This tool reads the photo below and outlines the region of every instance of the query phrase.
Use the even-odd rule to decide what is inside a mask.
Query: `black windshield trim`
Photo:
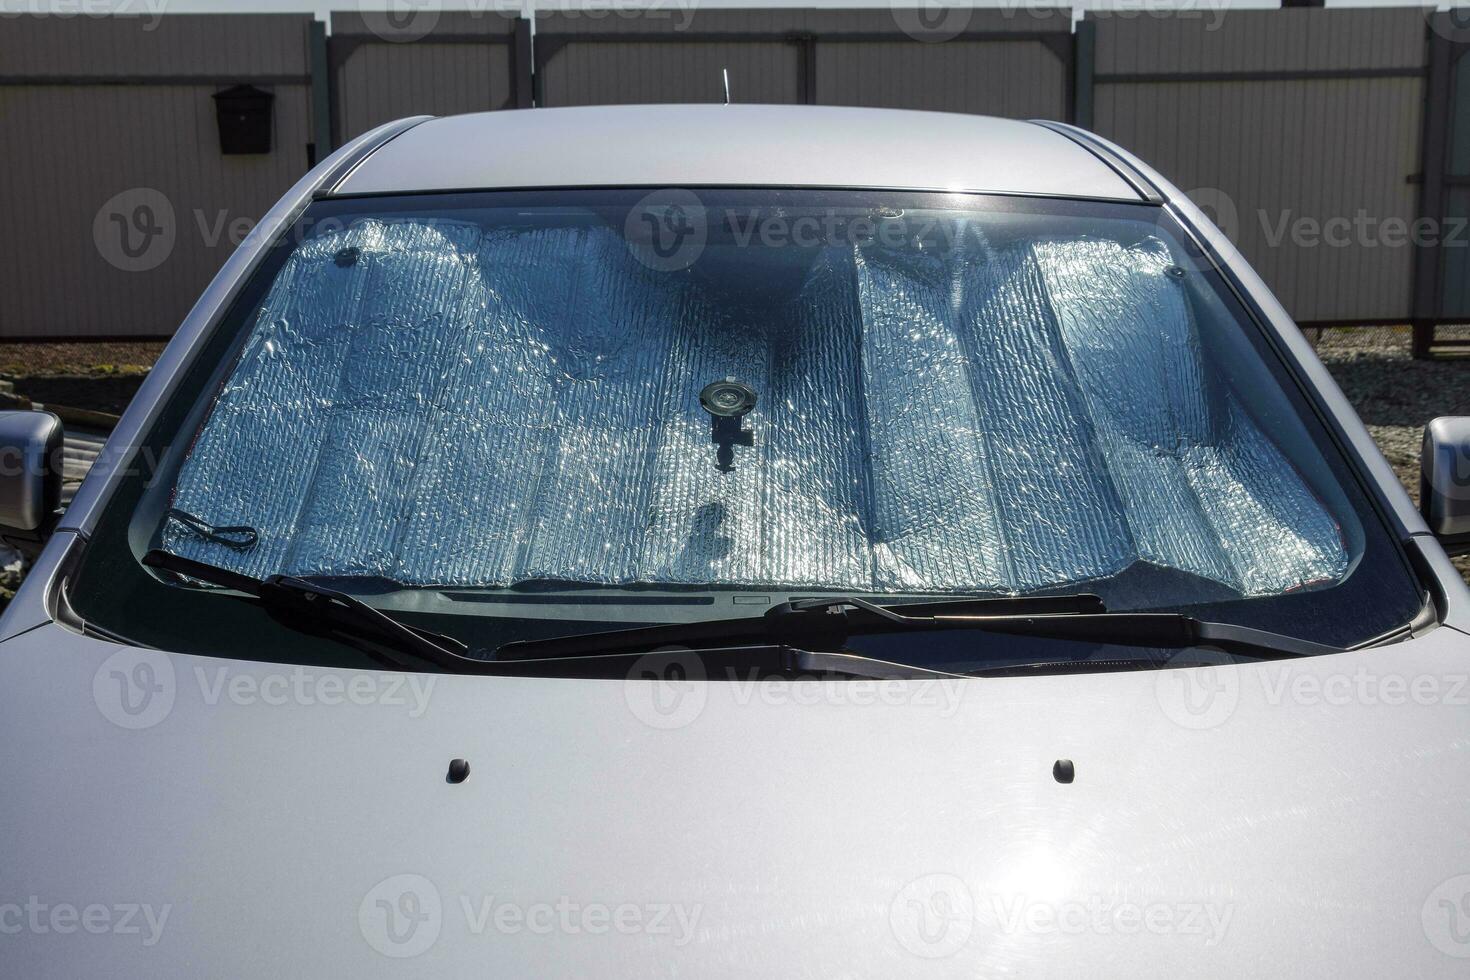
[[[80,561],[71,598],[80,616],[120,635],[136,636],[147,645],[207,655],[320,663],[341,660],[344,651],[325,654],[316,647],[274,649],[270,623],[245,611],[222,622],[196,596],[160,595],[154,589],[163,587],[137,564],[150,542],[132,534],[131,521],[150,478],[166,483],[167,473],[152,472],[123,477],[98,509],[97,528]],[[1259,357],[1273,377],[1296,380],[1288,395],[1294,406],[1311,406],[1304,419],[1334,475],[1351,476],[1350,494],[1364,526],[1372,525],[1360,566],[1393,566],[1381,548],[1399,549],[1409,598],[1397,603],[1383,578],[1374,594],[1318,600],[1340,589],[1289,597],[1280,611],[1260,614],[1281,624],[1292,614],[1285,607],[1314,609],[1306,628],[1313,631],[1356,621],[1341,606],[1384,609],[1383,619],[1403,605],[1405,623],[1415,614],[1408,606],[1418,595],[1399,541],[1384,518],[1373,483],[1363,479],[1360,464],[1319,410],[1314,391],[1303,389],[1293,361],[1272,341],[1273,331],[1258,320],[1248,299],[1230,290],[1230,276],[1207,268],[1204,273],[1244,325],[1251,322]],[[163,451],[187,436],[187,420],[194,409],[207,407],[211,386],[226,378],[249,331],[249,315],[278,272],[302,227],[329,217],[362,213],[363,199],[336,196],[313,202],[262,259],[252,277],[241,285],[227,311],[201,333],[193,356],[154,413],[133,459],[163,458]],[[1148,202],[1104,201],[973,193],[875,192],[820,188],[812,202],[865,206],[901,198],[915,207],[992,206],[998,210],[1099,216],[1158,221],[1190,248],[1200,248],[1191,231],[1171,210]],[[556,207],[550,192],[533,188],[509,191],[443,192],[372,196],[373,207],[396,205],[398,210],[456,205]],[[567,195],[637,199],[639,188],[577,189]],[[709,192],[736,197],[766,190],[754,187],[720,187]],[[1221,619],[1210,608],[1187,610],[1202,619]],[[1387,623],[1363,623],[1381,635]],[[1243,607],[1268,600],[1247,599],[1237,604]],[[1363,635],[1338,638],[1364,641]],[[1354,571],[1347,584],[1363,576]]]

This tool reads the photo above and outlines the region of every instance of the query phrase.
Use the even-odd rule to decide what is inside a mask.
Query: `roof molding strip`
[[[400,119],[385,125],[375,131],[376,138],[362,143],[352,148],[320,182],[313,192],[313,200],[331,196],[352,173],[380,148],[414,127],[435,117],[428,114]]]
[[[1090,132],[1071,125],[1050,120],[1032,119],[1032,123],[1062,135],[1089,152],[1112,170],[1123,180],[1145,201],[1155,204],[1164,204],[1166,198],[1149,179]]]

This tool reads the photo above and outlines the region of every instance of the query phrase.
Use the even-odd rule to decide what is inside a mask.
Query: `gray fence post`
[[[1094,77],[1096,34],[1096,24],[1085,17],[1077,23],[1073,39],[1074,47],[1073,59],[1072,122],[1083,129],[1091,130],[1094,125]]]
[[[328,156],[335,148],[333,144],[331,77],[328,55],[325,23],[314,19],[309,26],[309,56],[311,87],[311,109],[313,140],[312,165]]]
[[[1419,224],[1426,220],[1441,224],[1445,215],[1444,183],[1448,167],[1447,151],[1452,79],[1452,45],[1446,33],[1431,26],[1428,32],[1429,61],[1420,155],[1421,176],[1418,207]],[[1414,280],[1411,318],[1413,335],[1412,352],[1415,358],[1428,358],[1433,345],[1437,323],[1443,314],[1442,255],[1439,246],[1440,234],[1414,237]],[[1447,18],[1447,14],[1435,13],[1433,19]]]
[[[792,40],[797,46],[798,53],[797,64],[798,78],[797,82],[798,100],[800,104],[817,104],[817,66],[816,51],[817,37],[810,33],[797,33]]]
[[[535,104],[535,95],[532,26],[531,21],[525,18],[517,18],[514,27],[514,39],[511,51],[511,72],[512,106],[519,109],[530,108]]]

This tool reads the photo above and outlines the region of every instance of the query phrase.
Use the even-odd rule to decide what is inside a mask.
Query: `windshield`
[[[318,202],[279,246],[221,329],[211,378],[200,377],[161,458],[127,515],[130,559],[151,547],[259,578],[280,574],[324,579],[385,609],[432,619],[435,629],[497,642],[636,624],[752,616],[798,595],[955,596],[1090,590],[1117,609],[1190,609],[1291,633],[1337,620],[1328,642],[1362,640],[1412,617],[1418,601],[1401,563],[1361,575],[1363,555],[1384,534],[1333,450],[1212,271],[1158,207],[961,195],[705,190],[425,196]],[[1343,609],[1345,584],[1376,591],[1378,609]],[[150,616],[135,607],[115,630],[134,637]]]

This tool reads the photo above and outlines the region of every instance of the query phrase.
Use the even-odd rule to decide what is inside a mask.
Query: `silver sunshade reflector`
[[[249,574],[369,575],[412,585],[503,586],[522,579],[889,591],[1017,591],[1111,575],[1140,560],[1192,573],[1251,595],[1343,576],[1349,562],[1337,523],[1233,393],[1203,371],[1201,344],[1182,285],[1163,244],[1077,239],[988,248],[980,241],[939,253],[874,245],[826,248],[779,309],[732,301],[696,276],[653,272],[638,263],[615,232],[601,227],[484,231],[474,224],[367,221],[302,244],[285,264],[181,472],[173,504],[212,523],[254,525],[261,539],[251,550],[228,549],[169,524],[163,542],[170,551]],[[728,376],[760,393],[732,472],[717,470],[701,388]]]

